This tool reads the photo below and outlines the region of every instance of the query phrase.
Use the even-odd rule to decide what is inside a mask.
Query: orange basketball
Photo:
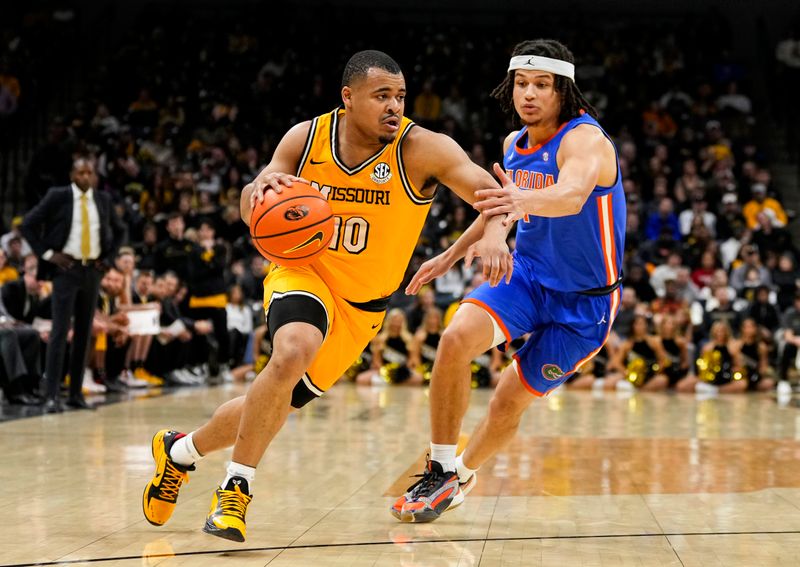
[[[329,204],[319,191],[309,185],[294,181],[291,187],[286,188],[279,194],[271,190],[267,191],[262,202],[256,204],[252,212],[250,230],[254,245],[261,254],[271,261],[283,266],[300,266],[308,264],[326,250],[334,233],[334,218]]]

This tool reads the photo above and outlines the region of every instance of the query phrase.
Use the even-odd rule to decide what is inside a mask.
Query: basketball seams
[[[285,232],[272,234],[268,235],[250,236],[254,240],[261,240],[283,236],[297,232],[303,230],[314,227],[318,225],[326,222],[333,218],[334,215],[330,215],[324,219],[315,222],[311,224],[302,226]]]
[[[313,195],[306,194],[302,195],[298,195],[283,199],[269,207],[268,209],[261,213],[261,214],[254,224],[253,224],[251,219],[251,225],[254,226],[254,230],[265,216],[276,207],[286,203],[290,201],[304,198],[317,199],[321,200],[327,203],[326,199],[320,195]]]
[[[258,204],[251,226],[250,234],[253,245],[257,251],[268,259],[282,265],[303,265],[312,261],[327,249],[333,236],[332,228],[334,216],[327,199],[317,190],[303,183],[298,183],[297,191],[293,193],[289,191],[271,196],[274,201],[266,201]],[[287,218],[287,212],[300,205],[307,211],[304,217],[291,219]],[[305,238],[306,242],[296,250],[292,247],[302,242]],[[312,245],[316,241],[318,246],[305,246]],[[269,234],[276,230],[280,232]]]

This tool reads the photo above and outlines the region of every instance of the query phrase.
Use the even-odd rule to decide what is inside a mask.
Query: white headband
[[[508,70],[509,72],[517,69],[528,70],[537,70],[549,72],[567,77],[574,81],[574,74],[575,68],[574,64],[562,60],[539,56],[523,55],[519,56],[515,56],[511,58]]]

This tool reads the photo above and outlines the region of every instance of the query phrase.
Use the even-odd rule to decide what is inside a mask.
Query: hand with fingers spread
[[[250,203],[251,211],[257,202],[263,202],[265,193],[270,190],[274,191],[279,194],[282,192],[284,187],[291,187],[293,182],[299,182],[309,184],[309,182],[303,178],[294,175],[278,172],[263,172],[244,188],[246,190],[251,187]]]
[[[447,273],[455,262],[451,259],[449,254],[445,252],[423,263],[414,275],[404,291],[408,295],[414,295],[420,290],[422,286]]]
[[[482,258],[483,274],[491,287],[496,287],[504,278],[506,283],[510,282],[513,271],[513,259],[505,239],[505,231],[493,231],[487,229],[481,239],[468,248],[465,258],[466,267],[470,267],[475,257]]]
[[[476,191],[475,195],[477,200],[473,205],[476,210],[488,217],[499,215],[505,215],[505,219],[501,222],[505,226],[509,226],[529,213],[526,209],[526,192],[518,188],[505,172],[499,164],[495,163],[493,168],[502,185],[502,189],[488,189]]]

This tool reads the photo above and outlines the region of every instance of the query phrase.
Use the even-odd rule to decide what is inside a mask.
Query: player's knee
[[[472,332],[467,328],[461,325],[451,325],[446,328],[440,339],[440,342],[437,348],[437,358],[440,356],[449,360],[460,359],[471,360],[485,350],[480,347],[475,345],[475,339]]]
[[[498,396],[494,396],[490,401],[489,405],[488,416],[489,421],[497,425],[509,427],[516,427],[526,406],[521,404],[517,401],[507,397]]]
[[[299,340],[297,341],[287,341],[273,347],[273,351],[268,364],[275,368],[279,367],[282,371],[294,376],[301,374],[306,370],[311,363],[319,347],[319,344],[306,340]]]

